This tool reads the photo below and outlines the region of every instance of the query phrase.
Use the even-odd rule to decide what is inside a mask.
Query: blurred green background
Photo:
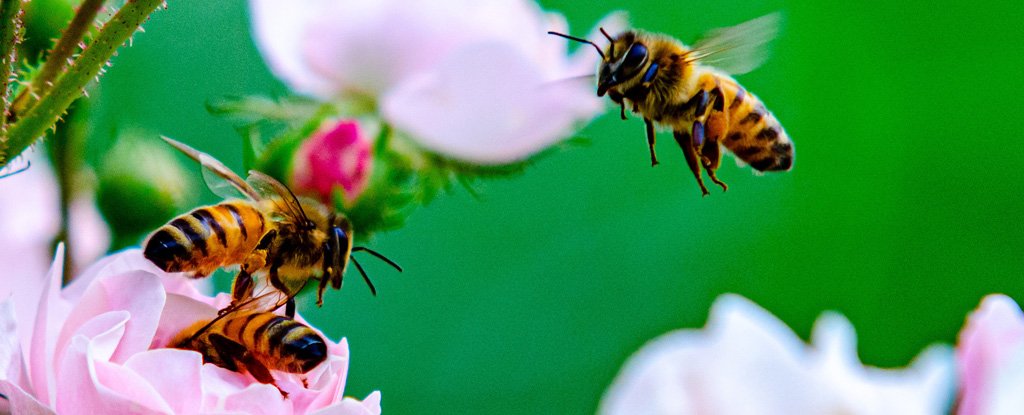
[[[965,316],[987,292],[1024,295],[1024,173],[1024,142],[1020,138],[1024,5],[1018,2],[988,2],[984,6],[948,0],[936,2],[628,1],[596,3],[560,0],[543,2],[544,7],[567,14],[573,33],[584,34],[601,17],[616,8],[630,11],[633,25],[691,40],[707,29],[735,24],[779,9],[786,19],[766,65],[737,79],[766,102],[796,143],[797,159],[793,172],[757,177],[727,161],[718,174],[731,188],[702,199],[679,151],[666,133],[660,137],[660,167],[650,169],[641,120],[620,121],[613,109],[582,132],[593,144],[555,154],[517,178],[482,183],[480,201],[458,188],[414,213],[405,229],[379,235],[370,245],[401,263],[408,271],[399,275],[376,261],[365,261],[381,293],[376,299],[357,283],[342,292],[330,292],[323,310],[305,301],[299,311],[334,338],[348,337],[352,355],[346,394],[361,398],[374,389],[382,390],[385,413],[590,413],[626,358],[651,338],[680,327],[702,327],[713,299],[725,292],[742,293],[784,320],[804,339],[821,311],[838,310],[856,326],[862,360],[875,366],[902,366],[932,341],[953,342]],[[287,89],[270,75],[251,41],[245,2],[177,1],[154,15],[132,47],[122,50],[95,94],[88,150],[92,161],[101,159],[116,131],[130,128],[157,132],[198,144],[237,170],[241,164],[240,139],[229,123],[206,113],[205,102],[230,94],[287,95]],[[202,202],[217,200],[205,191]]]

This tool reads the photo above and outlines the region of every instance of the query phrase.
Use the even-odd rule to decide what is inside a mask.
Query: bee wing
[[[711,66],[730,74],[743,74],[751,71],[760,65],[767,59],[768,53],[767,44],[777,35],[781,20],[781,14],[776,12],[731,27],[714,29],[705,34],[700,40],[696,42],[688,57],[689,62],[699,60],[703,63]]]
[[[247,179],[247,183],[265,200],[270,200],[275,203],[277,212],[285,216],[285,220],[296,222],[301,221],[309,221],[302,207],[294,193],[287,187],[274,178],[259,171],[251,170]]]
[[[545,82],[539,86],[542,88],[554,87],[561,86],[571,86],[574,84],[579,83],[596,84],[596,75],[592,74],[583,74],[585,75],[580,75],[563,78]]]
[[[272,312],[285,305],[291,297],[280,291],[271,287],[267,287],[264,291],[259,294],[237,303],[230,305],[219,311],[217,316],[212,319],[189,336],[188,343],[190,343],[209,330],[219,321],[239,313],[252,312]]]
[[[204,181],[213,193],[227,199],[243,197],[253,200],[262,200],[260,194],[244,180],[222,163],[208,154],[199,151],[185,144],[165,136],[160,136],[164,141],[201,164]]]

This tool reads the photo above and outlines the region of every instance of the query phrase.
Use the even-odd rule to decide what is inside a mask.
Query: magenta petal
[[[366,187],[370,175],[372,158],[369,141],[362,135],[358,122],[347,120],[337,122],[327,122],[315,133],[303,143],[296,155],[294,182],[297,188],[317,195],[322,202],[332,203],[333,191],[337,185],[344,191],[345,202],[350,202],[356,199]]]
[[[125,367],[130,368],[147,380],[169,405],[175,414],[191,414],[198,413],[201,408],[202,398],[201,378],[202,358],[197,352],[174,349],[157,349],[134,355],[125,363]]]

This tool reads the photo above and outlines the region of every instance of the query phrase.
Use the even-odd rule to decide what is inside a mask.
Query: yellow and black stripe
[[[225,322],[222,335],[241,344],[268,368],[291,373],[305,373],[323,362],[327,356],[327,348],[324,339],[316,332],[307,326],[287,317],[268,312],[240,315]]]
[[[155,231],[144,244],[143,255],[164,271],[171,272],[190,272],[196,277],[206,276],[222,266],[240,263],[256,246],[267,229],[267,220],[264,214],[254,206],[252,202],[236,200],[196,209],[189,213],[180,216]]]
[[[723,134],[722,144],[742,160],[758,171],[784,171],[792,169],[794,158],[794,149],[793,144],[779,122],[758,98],[731,80],[722,80],[723,97],[728,101],[729,122],[727,131]]]

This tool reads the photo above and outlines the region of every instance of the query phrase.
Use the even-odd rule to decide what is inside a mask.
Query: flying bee
[[[760,100],[737,83],[729,74],[741,74],[754,69],[764,60],[763,46],[776,34],[779,17],[773,13],[733,27],[713,30],[691,48],[667,35],[628,30],[613,37],[601,29],[609,44],[605,50],[592,41],[554,32],[548,33],[591,45],[603,56],[597,75],[597,93],[599,97],[606,95],[620,107],[620,117],[625,120],[627,106],[644,119],[652,166],[658,164],[655,149],[655,125],[671,128],[676,142],[681,148],[690,169],[705,196],[709,194],[701,176],[701,165],[711,180],[727,191],[727,185],[715,176],[720,163],[720,144],[758,171],[786,171],[792,168],[794,157],[793,144],[779,122]]]
[[[240,270],[232,285],[233,305],[253,296],[253,275],[266,269],[268,283],[287,297],[287,316],[294,316],[294,295],[312,278],[319,278],[317,305],[321,307],[328,282],[335,289],[341,289],[344,273],[351,259],[374,295],[376,290],[361,265],[351,254],[360,251],[372,254],[402,272],[401,267],[377,252],[365,247],[353,247],[352,225],[346,216],[313,199],[296,197],[287,187],[271,177],[258,171],[250,171],[248,180],[243,180],[219,161],[180,142],[164,137],[165,141],[202,165],[205,179],[215,193],[228,198],[241,194],[242,198],[229,200],[211,206],[201,207],[178,217],[156,230],[144,243],[143,255],[165,272],[185,272],[196,278],[204,277],[221,267],[239,265]]]
[[[204,363],[210,363],[240,373],[249,373],[259,382],[273,385],[287,398],[287,393],[279,388],[270,370],[275,370],[295,374],[305,374],[326,360],[328,354],[326,341],[321,335],[308,326],[293,319],[270,311],[260,311],[248,306],[256,298],[239,303],[213,319],[199,321],[178,333],[171,341],[168,347],[197,351],[202,355]]]

